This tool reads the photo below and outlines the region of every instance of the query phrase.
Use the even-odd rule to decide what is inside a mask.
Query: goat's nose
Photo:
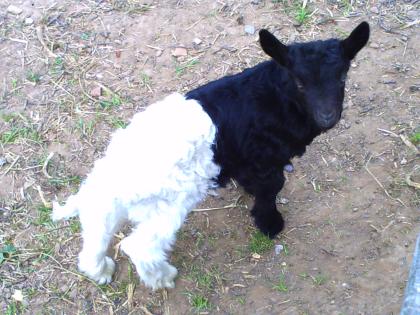
[[[319,113],[319,117],[322,121],[327,122],[329,122],[333,120],[335,116],[333,112],[329,112],[323,113],[325,112],[321,112]]]
[[[319,112],[317,116],[319,125],[324,128],[329,128],[333,126],[335,123],[335,118],[336,116],[334,112],[330,111],[328,112]]]

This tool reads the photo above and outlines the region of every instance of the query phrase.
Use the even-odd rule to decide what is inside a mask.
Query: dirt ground
[[[420,226],[420,192],[411,181],[420,182],[418,146],[420,139],[420,4],[418,0],[344,1],[303,1],[282,0],[212,1],[60,0],[2,0],[0,7],[0,312],[7,314],[353,314],[399,314],[416,236]],[[295,171],[291,173],[279,197],[278,207],[286,219],[285,231],[271,243],[257,233],[249,215],[252,199],[233,183],[214,197],[210,197],[197,208],[213,210],[193,212],[179,234],[171,260],[180,269],[175,289],[152,292],[139,283],[135,270],[118,248],[118,241],[129,232],[129,226],[117,235],[111,252],[118,264],[115,280],[109,285],[99,286],[79,274],[76,267],[81,238],[78,220],[55,224],[49,219],[51,199],[63,200],[75,190],[105,147],[112,131],[125,126],[134,113],[173,91],[185,92],[199,85],[227,74],[235,73],[266,59],[257,42],[259,28],[269,28],[285,43],[345,36],[362,20],[368,21],[372,28],[370,43],[358,54],[349,74],[343,119],[334,129],[316,139],[302,158],[294,160]]]

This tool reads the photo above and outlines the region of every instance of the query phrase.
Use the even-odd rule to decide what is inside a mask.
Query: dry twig
[[[371,158],[371,156],[364,167],[365,169],[369,174],[384,191],[387,196],[391,199],[395,201],[397,201],[405,207],[407,206],[398,198],[395,198],[391,196],[384,186],[382,184],[370,170],[369,171],[368,165],[370,161]]]
[[[43,31],[42,26],[37,26],[36,29],[36,34],[38,39],[42,46],[47,52],[49,57],[55,58],[58,56],[52,52],[45,43],[45,41],[43,39]]]
[[[411,180],[411,177],[414,172],[418,169],[420,168],[420,167],[418,164],[413,170],[413,171],[406,175],[405,182],[406,180],[407,185],[411,186],[409,187],[414,187],[416,189],[420,189],[420,183],[415,182]]]

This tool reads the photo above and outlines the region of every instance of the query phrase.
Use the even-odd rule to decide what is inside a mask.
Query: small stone
[[[0,156],[0,167],[1,167],[6,164],[7,164],[7,159],[6,158],[2,156],[1,158]]]
[[[244,23],[244,19],[243,15],[240,15],[236,20],[238,24],[239,25],[243,25]]]
[[[375,14],[378,14],[379,13],[379,9],[375,6],[374,6],[370,8],[370,11]]]
[[[378,43],[372,42],[371,44],[370,42],[370,47],[376,49],[380,48],[380,45]]]
[[[409,91],[412,93],[420,91],[420,84],[416,84],[414,85],[413,85],[409,87]]]
[[[289,172],[287,173],[292,173],[294,170],[294,168],[292,164],[286,164],[284,167],[284,171]]]
[[[283,245],[279,244],[277,245],[275,245],[275,254],[278,255],[282,252],[284,248]]]
[[[34,22],[35,21],[31,18],[29,17],[24,19],[24,24],[28,26],[28,25],[32,25]]]
[[[287,263],[286,262],[282,262],[281,265],[282,267],[286,267],[287,265]]]
[[[200,45],[202,42],[202,40],[198,38],[194,38],[193,41],[194,44],[196,45]]]
[[[172,55],[172,56],[176,57],[187,56],[188,54],[188,52],[186,48],[182,47],[176,47],[175,49],[171,51]]]
[[[244,29],[245,33],[252,35],[255,33],[255,27],[252,25],[245,25]]]
[[[408,161],[407,161],[405,157],[404,156],[400,162],[401,165],[406,165]]]
[[[7,12],[12,14],[17,15],[21,14],[23,11],[22,9],[18,7],[13,5],[9,5],[7,9]]]
[[[349,99],[347,103],[346,101],[343,106],[344,110],[345,109],[349,108],[353,106],[353,104],[352,100]]]
[[[407,17],[414,21],[420,17],[420,9],[418,10],[411,10],[407,11]]]
[[[157,50],[156,53],[156,57],[160,57],[162,55],[163,51],[164,50]]]
[[[383,80],[382,83],[385,84],[395,84],[398,82],[395,80]]]
[[[102,94],[102,88],[99,86],[94,88],[90,91],[90,95],[93,97],[100,97]]]
[[[252,258],[256,259],[260,259],[261,257],[262,256],[257,253],[253,253],[252,256]]]
[[[289,200],[287,198],[279,197],[281,198],[277,198],[277,203],[285,205],[289,203]]]
[[[12,296],[13,299],[18,302],[23,302],[23,295],[21,290],[15,290],[13,295]]]

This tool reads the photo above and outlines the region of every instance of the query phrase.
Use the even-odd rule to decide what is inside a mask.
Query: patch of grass
[[[0,251],[0,265],[5,261],[11,258],[17,251],[13,244],[7,244],[3,246]]]
[[[41,77],[40,76],[39,74],[34,72],[31,70],[29,71],[28,72],[26,76],[27,80],[34,83],[38,83],[39,82]]]
[[[82,118],[81,118],[77,121],[76,126],[76,128],[79,130],[82,135],[88,137],[86,138],[90,138],[93,134],[95,129],[95,124],[97,123],[93,120],[90,121],[86,121]]]
[[[199,288],[206,289],[210,289],[213,285],[213,279],[212,275],[202,270],[194,267],[191,273],[191,278],[196,284]]]
[[[181,76],[189,69],[193,67],[200,62],[199,61],[198,59],[191,59],[182,64],[177,64],[175,68],[175,71],[177,76]]]
[[[197,279],[197,285],[204,288],[209,289],[212,287],[213,283],[213,278],[211,274],[210,274],[203,273],[198,275],[196,281]]]
[[[111,98],[110,100],[101,100],[99,103],[100,107],[103,109],[108,109],[118,107],[122,104],[122,100],[118,95],[114,94]]]
[[[38,292],[39,291],[35,288],[32,287],[28,288],[27,287],[25,294],[29,300],[33,298]]]
[[[307,23],[311,15],[311,12],[307,9],[309,8],[301,6],[299,7],[298,7],[295,14],[295,18],[298,23],[301,24],[301,25]]]
[[[282,246],[283,244],[283,252],[285,256],[288,256],[289,254],[289,249],[287,244],[283,243]]]
[[[151,82],[151,77],[147,74],[143,72],[140,75],[140,84],[144,87],[150,86]]]
[[[37,142],[41,142],[41,136],[34,128],[22,127],[12,127],[11,129],[2,133],[0,137],[0,143],[5,144],[10,144],[15,143],[18,139],[22,139],[22,138],[30,140]]]
[[[196,235],[195,246],[198,248],[202,247],[204,243],[204,240],[205,238],[203,234],[199,232],[198,231]]]
[[[311,183],[315,192],[320,193],[322,190],[321,184],[319,183],[317,183],[316,179],[312,179],[314,180],[311,180]]]
[[[246,300],[245,299],[244,297],[238,297],[237,300],[239,304],[244,305],[245,305]]]
[[[90,39],[91,35],[89,32],[83,32],[80,36],[81,39],[85,41],[88,41]]]
[[[339,2],[339,6],[341,7],[343,11],[343,15],[348,17],[353,10],[351,2],[348,0],[342,0],[340,1]]]
[[[80,176],[76,176],[71,176],[60,178],[53,178],[49,179],[49,183],[57,188],[61,188],[73,185],[79,186],[81,182],[81,180]]]
[[[300,276],[303,280],[304,279],[308,278],[309,275],[306,273],[304,272],[300,274],[299,273],[299,278]]]
[[[214,286],[215,282],[219,279],[220,279],[220,271],[216,268],[211,268],[211,270],[204,270],[198,267],[192,267],[190,273],[188,277],[191,281],[194,281],[197,287],[202,290],[211,290]]]
[[[41,262],[49,259],[52,254],[53,254],[54,250],[54,246],[53,241],[48,235],[48,233],[42,233],[40,234],[36,234],[35,237],[39,245],[37,249],[40,253],[38,257],[33,261],[33,264],[36,265]]]
[[[56,57],[54,60],[54,61],[50,70],[51,74],[54,75],[59,75],[63,72],[64,66],[64,62],[63,58],[59,57]]]
[[[21,314],[22,310],[23,311],[21,307],[19,307],[19,305],[15,302],[13,301],[9,304],[8,305],[4,314],[7,315],[14,315]]]
[[[121,118],[116,117],[112,117],[108,119],[108,121],[113,128],[116,129],[122,128],[123,129],[127,127],[128,123],[121,119]]]
[[[409,139],[414,145],[419,145],[420,143],[420,132],[415,132],[417,133],[412,134]]]
[[[12,89],[16,89],[18,84],[18,79],[14,78],[12,78],[11,81]]]
[[[259,231],[257,231],[251,235],[250,243],[249,246],[249,250],[253,253],[261,254],[273,248],[274,246],[274,241],[270,239],[270,238],[263,234]]]
[[[1,112],[0,117],[3,121],[7,123],[11,122],[17,118],[18,116],[18,114],[14,113],[4,114],[6,113],[2,113]]]
[[[278,291],[281,292],[288,292],[288,288],[286,283],[284,275],[281,275],[277,283],[273,288]]]
[[[142,4],[138,2],[140,1],[112,1],[114,10],[123,11],[130,15],[138,14],[142,14],[152,9],[152,6],[149,4]]]
[[[43,205],[42,205],[38,207],[38,217],[34,223],[37,225],[40,225],[49,227],[53,227],[54,225],[51,218],[52,209],[51,207],[47,207]]]
[[[77,219],[72,219],[69,224],[70,229],[72,232],[73,233],[80,233],[81,231],[81,225],[79,220]]]
[[[190,301],[191,306],[195,308],[195,310],[200,312],[203,311],[210,309],[211,305],[208,299],[204,296],[200,294],[194,294],[190,293],[189,295]]]
[[[314,285],[319,286],[320,286],[326,283],[328,279],[327,276],[320,274],[318,275],[314,276],[316,277],[311,276],[312,280]]]

